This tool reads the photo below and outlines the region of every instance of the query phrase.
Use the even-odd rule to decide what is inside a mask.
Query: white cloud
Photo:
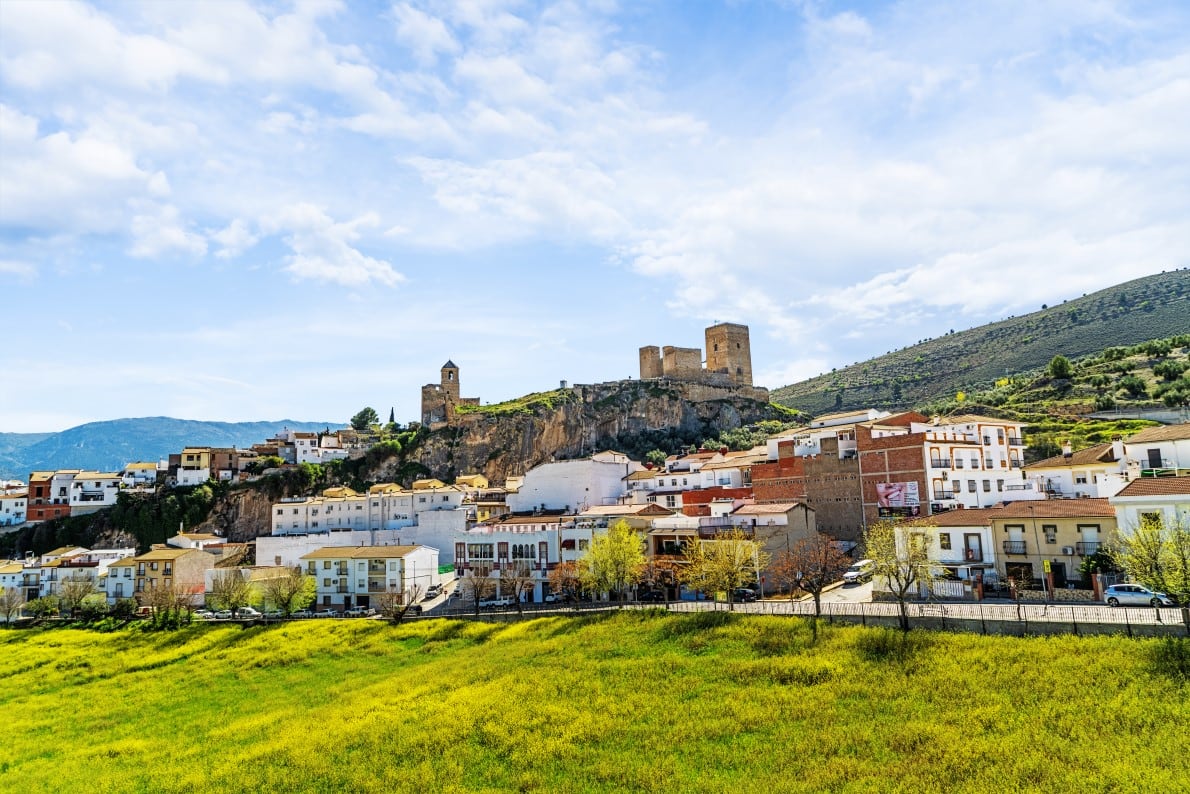
[[[392,8],[397,21],[396,37],[398,41],[410,49],[418,61],[423,64],[432,64],[439,53],[452,54],[460,51],[460,46],[443,21],[416,8],[407,3],[397,3]]]
[[[243,219],[237,218],[224,228],[210,235],[211,239],[218,243],[221,247],[217,254],[218,258],[233,258],[239,256],[258,242],[259,238],[251,232],[248,226]]]
[[[179,253],[200,257],[206,253],[207,244],[202,235],[188,230],[180,219],[178,209],[171,205],[147,207],[145,212],[134,215],[131,222],[131,232],[134,240],[128,252],[133,256],[144,258],[158,258],[167,253]]]
[[[24,281],[32,281],[36,275],[37,271],[36,267],[28,262],[0,259],[0,275],[11,276]]]
[[[287,259],[286,270],[300,280],[325,281],[353,287],[374,283],[391,288],[404,281],[404,276],[396,271],[389,262],[366,256],[351,244],[360,238],[360,228],[376,226],[379,221],[375,215],[365,215],[349,221],[336,223],[324,210],[309,204],[298,204],[287,207],[261,224],[267,233],[284,233],[284,240],[293,252]]]

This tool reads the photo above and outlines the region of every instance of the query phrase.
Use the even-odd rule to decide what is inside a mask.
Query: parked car
[[[855,563],[846,570],[843,575],[843,581],[847,584],[852,584],[865,582],[871,579],[876,566],[874,561],[870,559],[863,559]]]
[[[480,600],[479,605],[480,608],[499,608],[508,607],[513,605],[513,599],[508,597],[493,597]]]
[[[213,613],[213,619],[225,620],[229,620],[232,618],[232,614],[230,610],[220,610]]]
[[[752,602],[756,601],[758,597],[756,592],[749,588],[742,588],[736,588],[733,592],[733,600],[736,602]]]
[[[356,606],[348,609],[343,613],[348,617],[363,617],[370,616],[375,614],[375,610],[369,607]]]
[[[291,618],[310,618],[314,616],[314,613],[309,609],[301,609],[295,611],[291,613]]]
[[[284,617],[283,611],[274,609],[263,612],[263,617],[271,620],[280,619]]]
[[[1155,592],[1139,584],[1118,584],[1107,587],[1104,594],[1104,601],[1110,606],[1114,607],[1123,605],[1162,606],[1175,606],[1175,602],[1165,593]]]
[[[638,593],[637,600],[641,602],[651,602],[655,603],[668,601],[666,595],[663,591],[655,590],[647,590]]]
[[[442,592],[442,585],[432,585],[427,588],[424,600],[429,600],[438,597]]]
[[[555,603],[560,601],[559,595],[554,593],[548,593],[543,596],[542,603]]]
[[[332,609],[322,609],[324,610],[319,610],[314,613],[314,617],[319,618],[323,618],[338,617],[340,613]]]
[[[262,613],[254,608],[249,606],[241,607],[237,610],[237,617],[240,619],[253,619],[262,617]]]
[[[196,610],[193,614],[194,619],[198,619],[208,620],[214,618],[214,612],[206,609]]]

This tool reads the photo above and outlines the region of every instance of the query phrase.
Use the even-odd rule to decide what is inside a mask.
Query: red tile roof
[[[1007,503],[996,509],[993,518],[1014,518],[1111,517],[1115,517],[1115,511],[1106,498],[1082,498],[1078,499],[1051,499],[1036,501],[1021,501]]]
[[[1185,495],[1190,496],[1190,476],[1180,476],[1176,477],[1144,477],[1133,480],[1118,493],[1116,497],[1150,496],[1159,495]]]

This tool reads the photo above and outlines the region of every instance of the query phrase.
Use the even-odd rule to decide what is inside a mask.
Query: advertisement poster
[[[878,511],[880,516],[905,516],[910,517],[920,515],[919,487],[917,482],[891,482],[889,483],[877,483]]]

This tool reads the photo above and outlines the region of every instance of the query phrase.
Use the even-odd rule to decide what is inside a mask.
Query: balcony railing
[[[954,469],[963,469],[965,464],[964,463],[964,459],[960,458],[954,458]]]
[[[939,500],[950,500],[955,499],[955,492],[951,491],[941,491],[936,494],[936,498]]]
[[[1018,446],[1022,447],[1026,445],[1023,438],[1009,436],[1008,439],[1008,444],[1011,446]]]
[[[1080,541],[1075,544],[1076,548],[1076,553],[1081,556],[1090,556],[1096,554],[1100,549],[1102,544],[1097,541]]]
[[[1023,462],[1016,460],[1010,460],[1009,464],[1010,468],[1015,469],[1021,468]]]
[[[1003,549],[1006,555],[1024,555],[1027,553],[1026,548],[1026,541],[1022,540],[1005,540],[1003,543]]]
[[[940,457],[936,458],[931,458],[930,465],[933,468],[943,468],[948,469],[952,467],[951,459],[949,457],[943,458]]]
[[[349,587],[344,585],[336,586],[334,592],[340,594],[345,594],[350,592]]]

